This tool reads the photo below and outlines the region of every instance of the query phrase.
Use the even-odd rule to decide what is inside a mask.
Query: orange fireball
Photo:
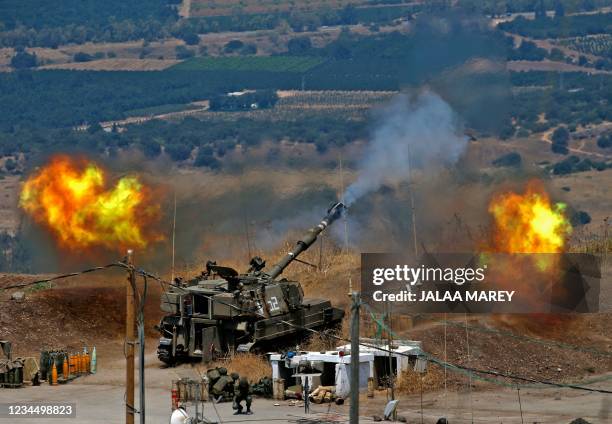
[[[82,159],[76,160],[66,156],[57,156],[26,180],[20,195],[20,206],[37,222],[46,226],[57,238],[61,246],[71,249],[102,247],[116,250],[128,247],[145,247],[149,242],[162,239],[160,235],[151,233],[152,226],[160,217],[160,206],[151,202],[151,192],[136,177],[128,176],[121,178],[111,187],[106,178],[105,172],[95,163]]]
[[[489,212],[493,215],[494,223],[493,243],[496,251],[506,253],[562,253],[566,240],[571,232],[572,228],[565,215],[566,204],[560,203],[552,203],[540,182],[532,181],[527,185],[525,193],[506,192],[495,196],[489,204]]]

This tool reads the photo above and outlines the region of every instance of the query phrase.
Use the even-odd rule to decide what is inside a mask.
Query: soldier
[[[250,386],[248,381],[246,377],[241,377],[237,385],[234,390],[235,395],[234,398],[234,404],[233,406],[236,411],[234,415],[242,414],[243,407],[240,402],[245,401],[246,405],[246,414],[250,415],[254,412],[251,411],[252,398],[250,394]]]

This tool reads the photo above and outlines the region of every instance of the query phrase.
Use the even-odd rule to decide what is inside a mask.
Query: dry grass
[[[609,71],[599,70],[566,63],[564,62],[544,60],[542,61],[533,61],[519,60],[517,61],[510,61],[507,65],[508,70],[521,72],[526,71],[542,71],[565,72],[586,72],[595,74],[600,73],[610,73]]]
[[[215,362],[204,365],[199,365],[197,366],[203,369],[199,371],[204,375],[207,369],[218,367],[224,367],[228,370],[228,374],[234,372],[238,373],[241,377],[246,377],[251,382],[257,382],[263,377],[272,377],[272,372],[271,365],[265,356],[256,355],[251,353],[241,353],[237,354],[232,354]]]
[[[322,333],[316,333],[309,337],[307,341],[301,346],[302,349],[308,351],[313,351],[321,352],[335,349],[338,344],[338,340]]]
[[[58,69],[81,70],[112,71],[156,71],[165,69],[179,62],[178,60],[139,59],[115,58],[117,59],[104,59],[87,62],[69,63],[53,64],[40,67],[40,69]]]
[[[396,388],[399,393],[408,395],[413,394],[420,393],[422,383],[423,392],[432,392],[444,387],[444,371],[438,367],[432,366],[430,365],[425,373],[423,374],[418,373],[410,369],[403,371],[401,378]]]

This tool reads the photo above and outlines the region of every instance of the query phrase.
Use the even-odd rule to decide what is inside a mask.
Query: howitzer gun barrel
[[[343,203],[339,202],[333,205],[328,211],[327,214],[318,225],[310,229],[301,239],[297,241],[296,246],[268,271],[265,272],[273,279],[279,276],[290,263],[300,254],[311,246],[316,241],[319,234],[323,232],[326,228],[328,226],[338,219],[347,208]]]

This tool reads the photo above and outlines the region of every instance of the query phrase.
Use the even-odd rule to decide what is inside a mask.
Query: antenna
[[[407,163],[408,167],[409,187],[409,191],[411,207],[412,224],[413,236],[414,250],[415,258],[418,257],[417,233],[416,230],[416,220],[414,199],[414,195],[413,184],[414,184],[412,176],[412,167],[410,161],[410,150],[408,145],[407,148]]]
[[[241,172],[239,178],[239,195],[241,206],[243,222],[248,253],[247,262],[252,258],[252,253],[250,236],[249,231],[249,218],[247,210],[245,204],[243,194],[243,173],[244,169],[242,166]]]
[[[175,275],[175,245],[176,223],[176,219],[177,203],[176,190],[174,193],[174,201],[173,218],[172,241],[172,253],[171,276],[171,281],[174,281]]]

